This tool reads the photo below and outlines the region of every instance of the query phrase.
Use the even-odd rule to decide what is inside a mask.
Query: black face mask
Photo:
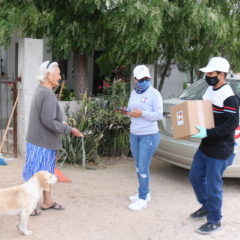
[[[217,76],[213,77],[208,77],[206,74],[205,79],[206,81],[209,86],[213,86],[213,87],[217,85],[219,81],[219,80]]]

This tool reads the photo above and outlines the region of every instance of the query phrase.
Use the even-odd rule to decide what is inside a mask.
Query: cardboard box
[[[189,139],[191,135],[198,133],[200,131],[194,126],[198,125],[207,128],[213,128],[214,126],[214,120],[212,108],[212,104],[210,100],[188,100],[171,108],[171,118],[173,129],[173,134],[174,138],[179,139]]]

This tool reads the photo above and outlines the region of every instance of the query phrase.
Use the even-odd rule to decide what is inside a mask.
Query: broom
[[[17,105],[18,99],[19,99],[19,95],[18,94],[16,99],[11,113],[9,119],[4,133],[3,138],[1,142],[0,149],[0,165],[7,165],[7,164],[1,153],[5,139],[10,125],[13,115],[14,112]]]

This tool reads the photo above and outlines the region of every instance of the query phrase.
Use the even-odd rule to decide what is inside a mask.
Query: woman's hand
[[[138,117],[142,116],[142,110],[138,109],[133,109],[132,111],[128,113],[130,117]]]
[[[72,128],[71,132],[73,136],[82,137],[84,136],[83,133],[81,133],[78,129],[74,128]]]

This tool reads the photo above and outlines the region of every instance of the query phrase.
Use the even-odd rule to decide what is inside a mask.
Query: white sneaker
[[[138,200],[132,203],[128,206],[129,209],[135,211],[139,211],[145,208],[147,208],[147,201],[142,199],[138,199]]]
[[[129,200],[134,203],[135,202],[138,200],[139,200],[139,194],[134,194],[136,195],[129,196]],[[150,202],[151,201],[151,197],[150,193],[148,193],[146,199],[147,202]]]

